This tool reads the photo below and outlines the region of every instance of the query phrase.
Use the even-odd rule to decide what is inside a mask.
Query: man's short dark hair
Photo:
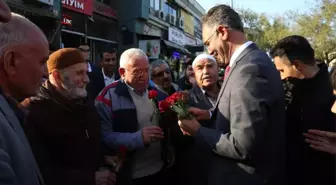
[[[192,65],[192,64],[196,57],[191,57],[189,61],[185,63],[185,67],[187,68],[188,66]]]
[[[103,57],[104,53],[109,53],[114,54],[115,53],[116,54],[117,53],[116,49],[111,49],[113,50],[107,50],[103,52],[100,53],[100,57],[102,61],[104,57],[104,55]]]
[[[291,35],[293,36],[289,36],[282,39],[271,49],[270,54],[272,58],[277,57],[281,57],[286,56],[291,63],[293,64],[295,60],[301,61],[303,63],[309,65],[313,65],[315,64],[315,60],[314,55],[315,55],[314,50],[309,43],[307,39],[301,36],[297,35]]]
[[[206,15],[203,16],[202,20],[202,24],[205,24],[210,26],[214,26],[223,25],[235,30],[237,30],[243,32],[244,32],[244,29],[242,21],[238,13],[235,11],[229,6],[222,4],[223,5],[218,5],[212,8],[208,11]]]

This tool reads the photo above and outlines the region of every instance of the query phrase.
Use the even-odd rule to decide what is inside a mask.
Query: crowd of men
[[[209,52],[187,60],[184,76],[174,83],[168,62],[158,59],[149,59],[141,49],[133,48],[124,51],[118,60],[115,51],[102,52],[99,68],[90,61],[89,45],[84,44],[74,48],[65,48],[50,52],[48,41],[41,30],[33,23],[21,15],[11,13],[4,2],[0,1],[0,105],[0,185],[165,185],[180,184],[209,185],[291,185],[303,184],[335,185],[335,167],[336,143],[334,107],[336,87],[336,70],[332,69],[330,73],[325,63],[316,63],[314,51],[308,41],[302,36],[294,35],[282,39],[272,49],[269,56],[245,36],[242,22],[237,12],[225,5],[218,5],[209,10],[202,20],[204,42]],[[195,117],[189,120],[180,118],[171,111],[160,113],[158,103],[179,91],[188,91],[188,111]],[[219,65],[226,66],[224,77],[219,77]],[[157,92],[154,102],[147,94],[153,90]]]

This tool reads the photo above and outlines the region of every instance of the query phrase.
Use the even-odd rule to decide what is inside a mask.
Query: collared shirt
[[[88,72],[92,72],[92,68],[90,63],[89,62],[87,63],[88,67]]]
[[[137,94],[141,96],[148,96],[148,90],[144,91],[146,92],[140,93],[138,92],[132,87],[127,83],[125,81],[125,83],[129,89],[130,90],[131,90]]]
[[[103,68],[102,69],[102,73],[104,77],[105,85],[106,86],[107,86],[114,82],[115,80],[114,73],[113,76],[111,78],[105,75]]]
[[[1,88],[0,89],[0,95],[3,95],[4,99],[8,102],[9,106],[11,107],[15,114],[21,125],[22,126],[24,125],[24,121],[25,117],[26,116],[28,112],[17,100],[10,96],[4,93],[3,92]]]
[[[246,48],[252,44],[254,43],[252,41],[248,41],[246,42],[237,49],[236,50],[231,57],[230,61],[229,66],[232,67],[234,63],[237,58]]]
[[[200,88],[203,93],[208,100],[209,100],[213,107],[215,107],[217,101],[217,97],[213,97],[208,94],[204,89]],[[210,114],[211,116],[211,113]]]

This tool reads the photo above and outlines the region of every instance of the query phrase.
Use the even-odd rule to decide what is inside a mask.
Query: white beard
[[[63,82],[62,83],[62,87],[66,90],[68,94],[71,99],[75,99],[86,98],[87,96],[87,92],[85,88],[80,88],[76,87],[76,85],[74,83],[70,82],[69,78],[64,78]]]

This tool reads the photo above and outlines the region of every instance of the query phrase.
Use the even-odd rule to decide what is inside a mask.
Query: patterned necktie
[[[223,80],[226,78],[231,68],[230,66],[227,66],[225,70],[224,76]]]

